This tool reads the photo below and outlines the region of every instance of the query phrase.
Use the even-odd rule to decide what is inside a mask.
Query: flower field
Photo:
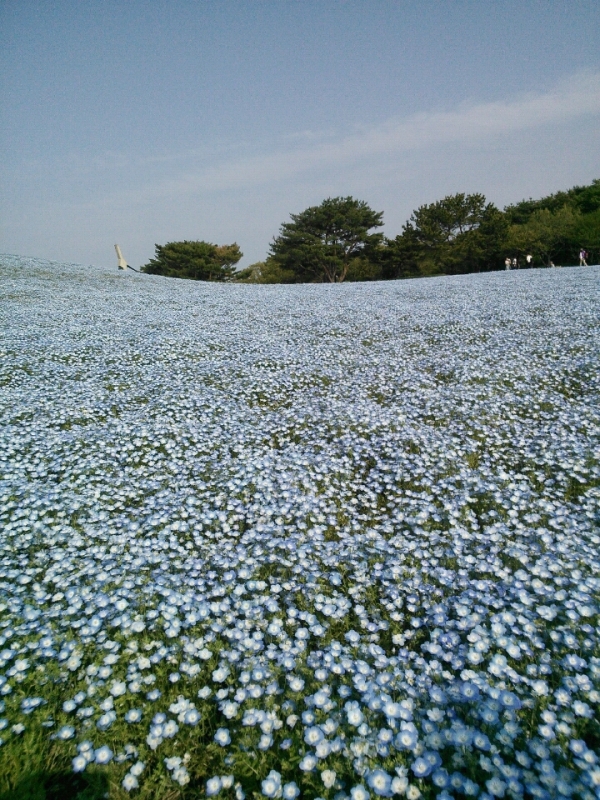
[[[600,798],[600,268],[537,270],[367,284],[272,286],[207,284],[6,256],[0,258],[0,524],[0,797],[38,797],[51,778],[83,798],[377,798]]]

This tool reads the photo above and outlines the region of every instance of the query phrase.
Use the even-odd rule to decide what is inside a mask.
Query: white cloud
[[[452,111],[419,113],[406,118],[395,117],[381,124],[350,134],[333,137],[306,145],[289,148],[266,154],[223,161],[212,166],[194,170],[186,175],[122,193],[119,198],[128,203],[145,202],[168,197],[178,197],[238,187],[251,187],[291,178],[315,168],[325,169],[349,164],[364,163],[383,155],[392,156],[444,143],[463,143],[467,148],[475,143],[541,127],[556,126],[580,117],[600,114],[600,73],[587,72],[573,76],[544,93],[531,93],[500,101],[463,105]],[[303,131],[299,138],[310,139]]]

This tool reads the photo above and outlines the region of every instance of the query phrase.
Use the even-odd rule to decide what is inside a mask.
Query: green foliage
[[[589,253],[588,263],[595,263],[596,264],[600,262],[600,207],[594,211],[580,216],[572,233],[572,244],[577,243],[578,248],[584,247]]]
[[[500,211],[480,194],[456,194],[417,209],[405,225],[402,234],[391,240],[386,240],[382,260],[382,278],[399,278],[414,275],[452,274],[501,269],[505,256],[524,258],[528,253],[534,256],[534,265],[577,264],[580,247],[589,250],[591,264],[600,259],[600,180],[594,180],[589,186],[578,187],[537,200],[527,200]]]
[[[542,262],[548,265],[553,262],[557,263],[568,258],[569,250],[573,249],[572,245],[581,216],[580,212],[572,207],[566,205],[553,211],[547,208],[536,209],[529,217],[526,223],[510,227],[507,243],[508,251],[517,255],[524,255],[529,252]]]
[[[456,241],[458,237],[472,231],[478,227],[486,209],[484,196],[480,194],[467,195],[460,193],[445,198],[432,204],[422,206],[413,213],[407,226],[413,227],[416,233],[418,241],[423,245],[430,248],[438,248],[450,245]]]
[[[221,246],[202,241],[187,241],[173,242],[163,245],[155,244],[155,258],[141,268],[141,271],[150,274],[198,280],[217,281],[231,280],[235,274],[234,266],[241,258],[243,254],[236,243]]]
[[[234,280],[238,282],[262,284],[383,280],[442,274],[457,274],[502,269],[507,256],[519,258],[522,264],[525,255],[532,254],[534,266],[578,263],[579,250],[583,248],[589,252],[588,264],[600,262],[600,178],[588,185],[574,187],[537,200],[524,200],[500,211],[481,194],[458,193],[415,209],[401,233],[391,240],[372,230],[383,226],[383,212],[375,212],[364,202],[350,196],[329,198],[299,214],[292,214],[290,222],[282,224],[279,235],[273,241],[267,258],[236,273],[234,266],[243,256],[237,244],[219,246],[203,241],[187,241],[156,245],[156,256],[140,270],[152,274],[212,281]]]
[[[248,283],[252,283],[256,282],[255,278],[260,272],[261,267],[263,266],[264,262],[257,262],[241,270],[238,270],[235,274],[235,278],[236,282]]]
[[[413,229],[405,226],[404,232],[393,239],[386,239],[383,251],[383,278],[404,278],[423,274],[423,262],[421,248]]]
[[[368,251],[377,247],[383,240],[382,234],[368,232],[382,225],[383,212],[375,212],[363,201],[359,201],[351,197],[327,198],[320,206],[310,207],[300,214],[291,215],[292,222],[282,224],[279,236],[272,243],[269,261],[275,262],[280,269],[292,273],[296,282],[317,281],[342,282],[347,278],[351,262],[361,256],[367,258]]]
[[[104,800],[108,795],[108,782],[105,775],[88,775],[84,776],[73,773],[71,769],[66,768],[59,772],[31,772],[25,775],[14,789],[0,795],[0,800]]]
[[[529,199],[506,207],[504,211],[510,224],[522,225],[527,223],[530,217],[537,211],[546,210],[555,212],[564,207],[569,206],[585,215],[600,209],[600,179],[594,179],[590,185],[582,187],[575,187],[566,191],[561,191],[538,200]]]
[[[511,254],[519,255],[529,251],[537,256],[538,263],[577,264],[579,251],[582,247],[590,252],[590,264],[600,259],[600,180],[596,179],[589,186],[577,187],[536,200],[529,200],[507,207],[504,212],[510,228],[507,244]]]
[[[287,270],[283,268],[274,260],[270,258],[262,262],[257,262],[244,270],[237,273],[236,279],[244,282],[262,284],[291,283],[295,282],[295,275],[291,270]]]
[[[600,210],[600,179],[594,179],[591,185],[584,187],[577,187],[572,190],[574,194],[574,201],[577,207],[582,214],[591,214]]]
[[[392,243],[399,272],[427,274],[453,274],[494,269],[497,265],[507,227],[502,213],[481,194],[469,194],[459,193],[417,209],[403,228],[403,234]],[[402,256],[406,258],[402,266]]]
[[[382,267],[373,259],[363,256],[359,256],[349,261],[348,270],[346,276],[346,281],[363,281],[378,280],[382,278]]]

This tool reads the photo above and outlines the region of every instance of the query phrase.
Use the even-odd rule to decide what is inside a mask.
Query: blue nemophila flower
[[[89,762],[87,758],[83,755],[79,754],[72,760],[72,768],[74,772],[81,772],[85,770]]]
[[[318,691],[313,695],[313,699],[314,705],[318,708],[324,708],[329,705],[330,701],[330,691],[329,687],[325,687]],[[315,672],[315,677],[319,680],[323,679],[324,681],[325,677],[321,678]]]
[[[139,782],[136,776],[128,772],[124,777],[121,784],[123,788],[127,791],[131,791],[135,789],[139,788]]]
[[[408,779],[405,774],[401,774],[393,777],[390,788],[393,793],[403,795],[408,787],[409,783]]]
[[[288,729],[286,758],[297,764],[312,727],[324,735],[309,747],[324,788],[331,755],[341,756],[343,786],[377,794],[369,779],[402,752],[427,761],[432,771],[410,785],[406,769],[391,779],[389,791],[414,799],[421,794],[498,796],[503,783],[505,796],[571,794],[592,789],[595,748],[572,752],[568,742],[583,740],[596,709],[598,594],[597,481],[600,469],[588,442],[597,417],[598,348],[593,275],[565,271],[513,276],[512,290],[494,274],[398,284],[339,285],[334,298],[317,287],[272,287],[268,305],[254,287],[168,286],[156,276],[108,286],[104,276],[67,267],[69,291],[53,266],[40,281],[38,261],[8,261],[9,280],[43,300],[43,318],[36,303],[8,299],[10,354],[33,371],[7,372],[8,403],[0,430],[5,488],[0,494],[0,609],[7,626],[0,630],[0,694],[9,700],[4,730],[18,733],[29,710],[30,730],[53,736],[30,704],[18,707],[28,693],[64,707],[77,738],[91,725],[97,750],[109,740],[118,761],[136,757],[125,745],[156,750],[163,744],[179,754],[198,716],[223,715],[233,731],[240,720],[244,745],[269,752],[280,726]],[[117,725],[116,714],[128,717],[128,692],[145,716],[159,699],[170,713],[147,726]],[[246,778],[218,775],[221,787],[242,798]],[[41,362],[31,342],[43,319],[47,352]],[[181,787],[190,776],[183,759],[168,772]],[[127,348],[111,332],[127,310]],[[85,298],[103,312],[79,325]],[[158,758],[147,781],[160,780],[166,764]],[[94,748],[78,752],[79,765],[95,760]],[[218,750],[226,773],[231,747]],[[148,329],[153,331],[152,355],[145,346]],[[188,688],[199,708],[179,694]],[[71,697],[73,681],[87,688]]]
[[[75,728],[72,726],[63,726],[55,733],[55,738],[61,740],[67,740],[72,738],[75,734]]]
[[[125,715],[125,720],[129,723],[136,723],[141,721],[143,713],[141,709],[130,709]]]
[[[39,697],[30,697],[24,699],[21,703],[21,709],[24,713],[28,714],[47,702],[43,698]],[[26,662],[26,658],[21,660],[17,660],[16,664]]]
[[[304,730],[304,740],[308,745],[312,746],[316,746],[319,742],[323,740],[324,736],[323,732],[320,727],[316,726],[312,726]]]
[[[281,791],[281,774],[274,770],[271,770],[266,779],[262,780],[261,788],[262,794],[267,797],[276,797],[280,795]]]
[[[116,712],[111,710],[101,715],[96,724],[99,730],[103,731],[109,729],[116,720]]]
[[[163,737],[168,738],[172,738],[179,732],[179,727],[174,720],[169,720],[162,726],[162,733]]]
[[[490,749],[490,741],[487,735],[480,731],[475,731],[473,734],[472,741],[475,746],[476,747],[481,750],[486,751]]]
[[[408,722],[401,724],[401,729],[394,739],[394,743],[397,748],[403,750],[413,750],[417,744],[418,738],[418,731],[413,723]]]
[[[437,787],[443,789],[449,786],[450,782],[450,777],[447,771],[442,768],[438,768],[433,772],[432,777],[432,783]]]
[[[260,738],[257,746],[259,750],[266,751],[272,746],[273,742],[273,736],[267,733],[263,733]]]
[[[305,755],[299,764],[299,768],[303,771],[308,772],[312,772],[315,768],[317,764],[317,758],[312,754],[310,753]]]
[[[422,757],[419,757],[412,762],[411,768],[417,778],[422,778],[427,776],[431,773],[433,769],[433,765],[426,759]]]
[[[486,787],[489,793],[493,797],[504,797],[507,787],[506,783],[499,778],[495,776],[494,777],[486,781]]]
[[[330,788],[334,786],[336,779],[336,774],[335,770],[328,769],[321,772],[321,779],[323,783],[326,788]]]
[[[322,759],[326,758],[333,752],[339,752],[339,749],[337,745],[338,739],[331,742],[325,739],[316,744],[315,749],[315,754],[317,758]]]
[[[501,692],[500,697],[500,701],[505,708],[513,709],[517,709],[521,708],[521,702],[515,693],[506,690]]]
[[[229,671],[227,667],[222,666],[212,672],[212,677],[213,681],[217,682],[217,683],[225,681],[229,675]]]
[[[571,740],[569,743],[569,748],[573,754],[577,756],[581,756],[585,754],[588,750],[587,744],[582,740]]]
[[[163,743],[163,731],[162,726],[153,726],[150,731],[146,738],[146,743],[152,750],[156,750],[159,745]]]
[[[194,707],[185,711],[183,718],[183,722],[188,725],[193,726],[197,725],[201,718],[201,714]]]
[[[173,780],[177,782],[181,786],[185,786],[190,782],[190,778],[189,774],[187,770],[183,765],[173,770],[172,775]]]
[[[94,747],[92,742],[88,740],[79,743],[77,747],[78,752],[83,755],[91,761],[94,757]]]
[[[295,782],[288,782],[282,786],[282,795],[281,795],[284,800],[293,800],[300,795],[300,790]]]
[[[239,709],[239,705],[237,702],[229,701],[224,701],[220,703],[219,707],[224,716],[229,719],[233,719],[237,716]]]
[[[218,744],[224,747],[231,743],[231,738],[229,730],[226,728],[219,728],[216,732],[214,736],[214,741]]]
[[[106,764],[110,762],[113,757],[113,753],[108,746],[105,745],[95,750],[94,759],[97,764]]]
[[[390,719],[399,719],[402,715],[402,707],[400,703],[394,702],[391,700],[387,700],[384,704],[382,708],[383,713]]]
[[[479,696],[479,691],[478,687],[474,683],[467,681],[461,683],[459,688],[461,694],[464,699],[471,701],[475,701]]]
[[[222,787],[222,782],[220,776],[214,776],[207,781],[205,787],[206,795],[210,797],[216,795],[221,791]]]
[[[363,722],[364,717],[358,702],[354,701],[348,701],[344,707],[346,714],[347,720],[350,725],[357,727]]]
[[[388,797],[392,796],[392,792],[391,788],[392,784],[392,778],[388,773],[381,769],[376,769],[369,773],[367,781],[369,786],[377,796]]]

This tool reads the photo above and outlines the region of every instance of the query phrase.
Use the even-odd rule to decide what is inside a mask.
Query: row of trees
[[[415,210],[399,235],[390,240],[376,229],[383,227],[383,213],[372,210],[365,202],[349,197],[330,198],[291,217],[271,244],[267,259],[236,273],[235,265],[243,255],[237,244],[218,246],[203,242],[178,242],[156,247],[156,257],[142,268],[144,272],[205,280],[231,280],[260,283],[332,282],[386,279],[441,274],[455,274],[502,269],[507,256],[523,263],[526,255],[533,255],[533,266],[578,262],[579,249],[586,248],[595,264],[600,260],[600,179],[587,186],[578,187],[537,200],[527,200],[500,210],[480,194],[455,194]]]

